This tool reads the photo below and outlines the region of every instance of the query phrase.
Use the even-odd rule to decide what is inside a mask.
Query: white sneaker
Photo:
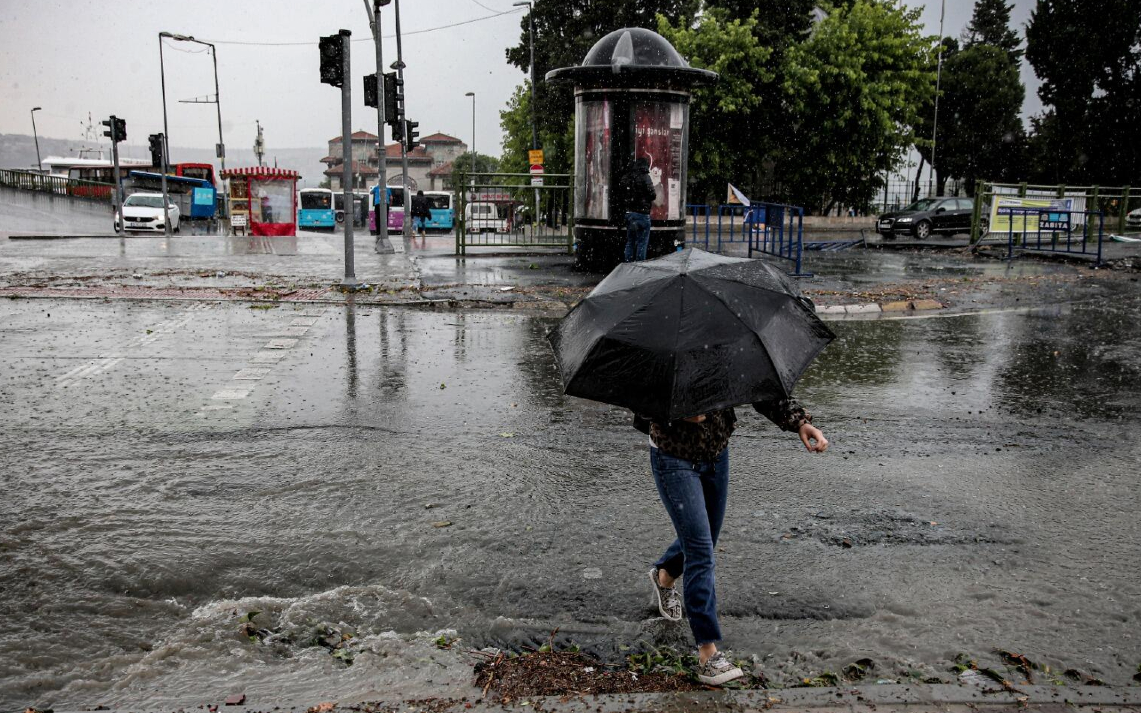
[[[719,686],[730,681],[743,677],[744,673],[740,668],[729,662],[721,652],[717,652],[704,664],[699,667],[697,677],[700,682],[712,686]]]
[[[655,566],[649,573],[653,588],[652,603],[656,603],[659,611],[664,618],[670,621],[681,621],[683,607],[681,597],[676,586],[670,587],[660,586],[658,577],[659,569]]]

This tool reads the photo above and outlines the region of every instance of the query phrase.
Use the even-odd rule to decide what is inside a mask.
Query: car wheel
[[[181,226],[180,221],[174,223],[172,230],[173,233],[180,233],[180,228]]]
[[[919,240],[925,240],[931,235],[931,223],[927,220],[920,220],[915,226],[914,231],[915,237]]]
[[[989,219],[984,218],[979,221],[979,234],[980,238],[985,236],[989,234]]]

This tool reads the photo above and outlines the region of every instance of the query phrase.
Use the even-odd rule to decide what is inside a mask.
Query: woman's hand
[[[799,435],[802,442],[809,452],[817,452],[821,453],[826,451],[829,444],[827,440],[819,429],[808,423],[803,423],[799,429]]]
[[[688,417],[682,420],[693,423],[701,423],[705,421],[707,417],[705,414],[696,416]]]

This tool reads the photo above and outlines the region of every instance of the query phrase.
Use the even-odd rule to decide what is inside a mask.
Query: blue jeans
[[[717,616],[714,577],[714,550],[724,518],[728,491],[729,465],[728,446],[714,460],[695,462],[673,457],[651,446],[651,466],[659,494],[673,524],[677,538],[656,563],[657,567],[664,570],[672,577],[684,576],[683,600],[689,623],[698,646],[722,640]]]
[[[421,217],[412,217],[413,230],[417,232],[424,232],[426,225],[429,219]]]
[[[630,212],[626,212],[627,234],[624,262],[642,261],[646,259],[648,245],[650,233],[651,220],[649,214]]]

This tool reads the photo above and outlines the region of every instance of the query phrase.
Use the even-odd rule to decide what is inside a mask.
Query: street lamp
[[[526,6],[528,9],[529,31],[530,66],[530,100],[531,110],[532,150],[539,149],[537,138],[535,95],[535,72],[534,49],[534,24],[533,9],[531,0],[522,0],[512,4],[516,7]],[[537,225],[539,210],[539,189],[534,188],[534,205],[532,219],[533,224]]]
[[[35,124],[34,117],[34,113],[42,109],[42,107],[33,107],[30,113],[33,126],[33,131],[37,157],[37,163],[38,169],[42,171],[42,165],[38,143],[38,135]]]
[[[476,125],[475,102],[475,92],[466,92],[464,96],[470,96],[472,99],[472,146],[471,150],[472,158],[472,164],[471,169],[474,174],[475,168],[475,163],[476,153],[475,149],[476,143]]]

